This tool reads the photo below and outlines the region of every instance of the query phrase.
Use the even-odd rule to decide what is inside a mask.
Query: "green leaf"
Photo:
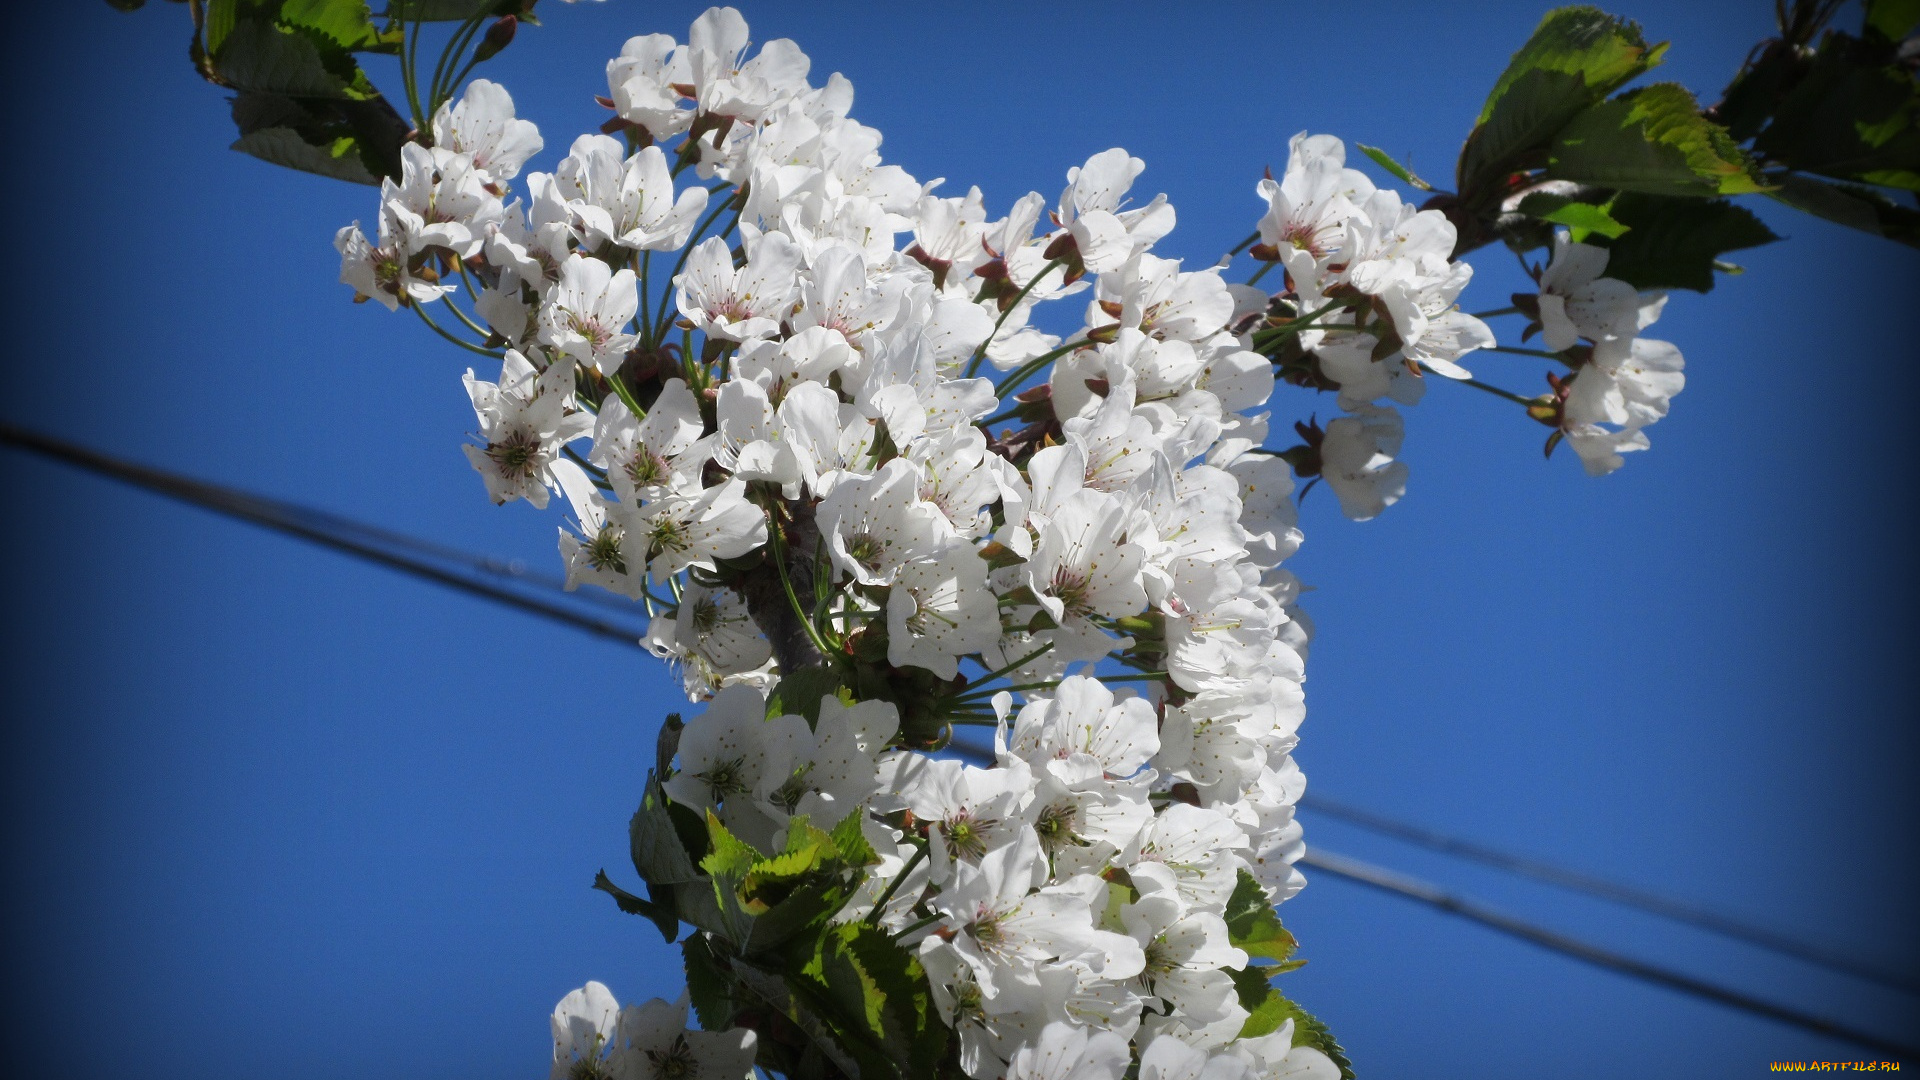
[[[751,845],[733,836],[713,812],[708,811],[707,822],[710,850],[700,864],[711,878],[718,919],[718,929],[735,947],[744,944],[750,933],[754,914],[743,905],[739,890],[747,875],[761,857]]]
[[[1470,202],[1487,202],[1501,194],[1498,182],[1512,170],[1537,166],[1535,159],[1554,135],[1573,117],[1658,63],[1666,45],[1649,46],[1635,23],[1609,15],[1591,6],[1559,8],[1547,14],[1528,41],[1515,53],[1490,94],[1463,149],[1458,168],[1458,185],[1462,197]]]
[[[1654,84],[1591,107],[1570,121],[1552,141],[1546,175],[1559,179],[1648,194],[1707,196],[1759,192],[1767,188],[1748,157],[1721,128],[1702,116],[1690,92],[1675,84]]]
[[[1423,192],[1434,191],[1432,185],[1423,180],[1392,158],[1381,149],[1363,144],[1355,144],[1359,150],[1383,169],[1401,181]]]
[[[860,1076],[934,1078],[945,1053],[946,1033],[916,955],[894,943],[885,930],[860,923],[833,926],[820,939],[816,951],[797,972],[789,972],[788,981],[797,1002],[812,1010],[835,1033],[838,1044],[861,1064]]]
[[[1241,869],[1238,881],[1224,913],[1231,943],[1247,952],[1252,964],[1283,964],[1292,954],[1298,942],[1285,930],[1262,885],[1246,871]]]
[[[1775,106],[1771,123],[1754,140],[1755,151],[1795,170],[1920,190],[1920,83],[1899,65],[1885,62],[1845,35],[1830,34],[1823,42],[1808,71]]]
[[[1715,263],[1726,252],[1759,246],[1780,239],[1749,211],[1726,200],[1705,200],[1624,193],[1614,200],[1611,214],[1631,230],[1618,237],[1601,243],[1611,250],[1605,276],[1622,280],[1640,289],[1683,288],[1704,292],[1713,288]]]
[[[219,51],[226,37],[234,29],[241,7],[252,9],[259,6],[264,0],[209,0],[204,27],[207,52],[212,53]]]
[[[868,982],[881,996],[876,1008],[869,1007],[869,1016],[877,1015],[883,1044],[910,1077],[933,1077],[945,1053],[948,1030],[939,1015],[918,956],[896,944],[885,930],[861,922],[834,928],[841,948],[851,954]]]
[[[1537,192],[1524,197],[1518,206],[1520,212],[1545,221],[1567,226],[1574,232],[1573,239],[1581,242],[1592,233],[1615,239],[1630,229],[1610,215],[1608,206],[1580,202],[1570,198],[1545,192]]]
[[[841,861],[851,867],[864,867],[879,861],[879,856],[866,839],[862,826],[865,816],[865,809],[860,809],[842,820],[831,832],[832,843]]]
[[[766,715],[770,718],[781,715],[797,714],[806,718],[810,726],[817,724],[822,698],[836,696],[843,684],[837,669],[830,666],[803,668],[782,676],[769,694]]]
[[[653,921],[660,930],[668,943],[672,943],[678,935],[679,920],[674,911],[649,899],[644,899],[628,892],[613,883],[602,870],[597,873],[592,888],[610,894],[622,912],[644,916]]]
[[[282,28],[265,18],[239,18],[216,51],[210,49],[216,73],[239,90],[301,98],[345,98],[355,96],[352,86],[333,72],[324,58],[319,42],[326,40],[309,32]]]
[[[747,898],[758,901],[765,894],[778,891],[782,885],[790,885],[803,876],[819,870],[837,867],[835,846],[830,835],[812,827],[804,814],[791,819],[788,827],[786,846],[781,853],[755,861],[744,879],[742,891]],[[823,859],[832,860],[823,867]]]
[[[845,906],[853,891],[850,884],[830,879],[823,879],[797,886],[754,917],[752,927],[741,949],[743,956],[756,957],[771,953],[799,939],[814,937],[828,926],[831,918]]]
[[[1288,1016],[1288,1002],[1271,984],[1269,968],[1250,967],[1230,972],[1242,1007],[1250,1013],[1238,1035],[1242,1039],[1262,1037],[1278,1029]]]
[[[367,51],[384,52],[396,51],[399,43],[398,33],[384,34],[373,25],[368,5],[362,0],[283,0],[278,18],[282,25],[300,28],[321,34],[341,48],[351,51]]]
[[[1281,1021],[1291,1018],[1294,1022],[1292,1046],[1309,1046],[1326,1055],[1339,1070],[1342,1080],[1355,1080],[1351,1064],[1344,1051],[1323,1023],[1291,1001],[1281,996],[1286,1012]]]
[[[1773,198],[1792,207],[1836,223],[1911,246],[1920,247],[1920,210],[1897,204],[1881,193],[1858,185],[1824,181],[1797,173],[1789,173],[1782,177],[1778,189],[1769,193]]]
[[[721,1031],[733,1026],[734,998],[730,982],[723,972],[708,935],[694,933],[682,942],[682,952],[688,992],[695,1014],[702,1028],[711,1031]]]
[[[631,819],[629,829],[631,857],[637,872],[649,883],[668,885],[696,880],[700,875],[682,843],[667,807],[667,798],[654,772],[649,771],[642,803]]]
[[[763,857],[752,845],[733,836],[710,809],[706,815],[710,851],[701,860],[701,868],[710,876],[726,875],[742,880]]]
[[[1910,34],[1920,25],[1920,0],[1865,0],[1865,27],[1876,32],[1888,42],[1897,43]]]

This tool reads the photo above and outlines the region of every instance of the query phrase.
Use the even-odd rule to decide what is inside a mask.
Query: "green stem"
[[[486,17],[484,13],[476,13],[463,22],[450,38],[437,63],[429,87],[428,107],[430,112],[436,112],[440,103],[451,95],[451,88],[458,85],[458,78],[451,84],[443,83],[445,76],[471,43],[474,34]]]
[[[1558,353],[1541,350],[1498,345],[1482,346],[1482,351],[1529,356],[1555,360],[1563,364],[1567,364],[1566,358]]]
[[[636,326],[640,336],[642,349],[651,350],[653,338],[649,276],[650,272],[651,249],[641,253],[639,269],[639,288],[640,310]]]
[[[481,336],[483,340],[489,339],[493,336],[492,331],[478,324],[462,310],[450,298],[446,300],[446,308],[453,313],[459,321],[472,331]]]
[[[1002,397],[1008,389],[1018,386],[1020,382],[1031,376],[1048,363],[1077,349],[1091,343],[1086,339],[1076,339],[1029,361],[1021,366],[995,386],[995,397]]]
[[[614,490],[606,478],[606,471],[593,465],[570,446],[563,446],[562,450],[564,454],[582,468],[596,488],[605,491]]]
[[[470,351],[499,360],[505,358],[503,353],[476,345],[452,334],[441,327],[425,313],[423,305],[417,302],[408,304],[426,325],[439,335],[454,344]]]
[[[824,639],[801,604],[792,583],[786,563],[787,550],[784,538],[770,506],[767,513],[769,534],[775,557],[775,566],[783,588],[795,616],[822,657],[830,662],[833,655],[833,649]]]
[[[1518,314],[1522,311],[1517,307],[1510,306],[1503,308],[1495,309],[1487,311],[1471,313],[1472,318],[1483,319],[1511,314]]]
[[[1237,255],[1259,241],[1260,235],[1257,230],[1227,253],[1229,259]]]
[[[926,858],[930,845],[919,847],[889,884],[874,904],[865,921],[869,925],[877,925],[879,917],[888,903],[913,869]]]
[[[976,349],[965,372],[965,377],[974,377],[985,357],[987,349],[1013,311],[1018,309],[1020,303],[1045,276],[1055,269],[1065,265],[1065,259],[1057,258],[1048,262],[1015,296],[1013,302],[1002,311],[991,332]]]
[[[1279,262],[1266,262],[1247,280],[1246,285],[1251,286],[1257,284],[1274,266],[1279,265]]]
[[[1267,328],[1254,333],[1253,338],[1256,344],[1273,342],[1309,329],[1327,329],[1324,325],[1317,324],[1317,320],[1324,316],[1343,309],[1347,306],[1345,301],[1336,300],[1302,317],[1281,326]]]
[[[1034,651],[999,669],[990,672],[974,680],[960,691],[960,695],[969,695],[987,683],[1021,667],[1043,655],[1054,647],[1054,642],[1047,642]]]
[[[400,57],[403,81],[415,131],[425,133],[426,123],[421,114],[420,102],[416,80],[417,53],[421,22],[416,19],[406,26],[403,36]]]
[[[644,420],[646,416],[646,410],[639,405],[630,388],[626,386],[624,381],[617,371],[607,380],[621,401],[629,410],[636,421]]]
[[[896,941],[920,930],[938,923],[944,920],[946,916],[939,914],[934,914],[918,921],[901,930],[898,934],[893,936]]]
[[[1486,392],[1524,406],[1530,406],[1536,403],[1536,399],[1525,397],[1498,387],[1470,378],[1461,379],[1447,378],[1448,382],[1460,383]],[[1421,367],[1425,372],[1433,373],[1434,369],[1422,363]]]
[[[996,687],[971,694],[961,695],[953,700],[964,702],[986,698],[1003,691],[1019,691],[1054,688],[1060,685],[1060,680],[1051,680],[1024,684],[1015,684]]]

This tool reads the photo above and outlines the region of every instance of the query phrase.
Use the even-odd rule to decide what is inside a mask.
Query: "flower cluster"
[[[1459,362],[1472,351],[1496,344],[1486,323],[1457,309],[1455,302],[1472,277],[1471,265],[1452,261],[1457,229],[1439,210],[1417,210],[1345,164],[1345,146],[1338,138],[1302,134],[1292,139],[1290,159],[1281,180],[1264,179],[1257,188],[1268,209],[1259,222],[1254,257],[1285,268],[1288,290],[1270,300],[1267,316],[1251,336],[1291,383],[1338,392],[1338,405],[1347,414],[1328,423],[1295,425],[1305,442],[1287,455],[1301,475],[1320,478],[1334,491],[1346,516],[1366,521],[1404,494],[1408,467],[1396,459],[1405,430],[1399,412],[1383,400],[1413,406],[1425,394],[1427,373],[1463,380],[1471,375]]]
[[[1308,632],[1285,561],[1298,546],[1293,476],[1325,480],[1350,518],[1371,518],[1404,492],[1399,405],[1418,402],[1431,375],[1473,383],[1462,359],[1496,343],[1485,323],[1455,307],[1472,269],[1454,260],[1455,226],[1348,169],[1339,139],[1298,135],[1282,178],[1265,180],[1253,258],[1285,272],[1277,295],[1152,253],[1176,222],[1167,199],[1132,197],[1144,163],[1114,148],[1069,171],[1057,200],[1030,193],[993,218],[979,189],[945,197],[879,156],[880,134],[851,118],[852,87],[837,74],[814,86],[806,56],[784,39],[753,49],[739,13],[716,7],[682,41],[636,36],[609,65],[604,131],[579,137],[551,173],[520,171],[543,142],[503,89],[483,80],[444,106],[383,191],[377,237],[341,230],[342,281],[501,365],[497,382],[466,375],[479,429],[465,451],[495,503],[562,497],[573,519],[558,535],[569,587],[595,585],[646,605],[649,650],[674,664],[702,714],[667,726],[634,845],[650,900],[603,886],[668,934],[691,922],[699,965],[743,1004],[699,1013],[714,1031],[683,1033],[685,1005],[621,1010],[598,983],[570,995],[555,1015],[556,1075],[738,1075],[819,1055],[845,1073],[875,1048],[837,1027],[808,972],[896,958],[942,1029],[950,1065],[971,1076],[1336,1077],[1338,1050],[1267,982],[1292,947],[1271,909],[1301,888],[1296,746]],[[1679,389],[1678,354],[1638,335],[1660,308],[1602,273],[1606,252],[1562,238],[1523,311],[1574,373],[1526,404],[1598,472],[1614,466]],[[1301,446],[1264,450],[1275,378],[1337,395],[1342,416],[1296,426]],[[812,962],[772,953],[755,923],[818,939]]]
[[[1573,371],[1568,376],[1548,375],[1553,394],[1529,408],[1532,417],[1553,428],[1548,451],[1563,437],[1571,443],[1589,475],[1603,475],[1623,465],[1621,454],[1650,447],[1643,429],[1667,415],[1671,398],[1684,388],[1683,359],[1675,345],[1639,335],[1658,318],[1667,300],[1664,292],[1641,293],[1626,282],[1601,276],[1610,258],[1607,249],[1573,241],[1566,233],[1557,234],[1549,264],[1536,272],[1539,294],[1515,299],[1532,320],[1528,335],[1538,331],[1547,349],[1560,355]]]

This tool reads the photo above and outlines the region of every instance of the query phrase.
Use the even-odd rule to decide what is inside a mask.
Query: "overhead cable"
[[[30,452],[196,506],[289,535],[578,629],[639,648],[641,632],[503,586],[476,574],[516,577],[536,588],[557,590],[563,587],[558,581],[520,571],[510,562],[446,548],[318,510],[130,462],[0,422],[0,443]],[[467,573],[454,572],[423,557],[429,553],[467,568]]]
[[[1785,934],[1728,917],[1711,910],[1530,857],[1516,855],[1308,793],[1298,803],[1302,808],[1408,843],[1633,908],[1846,974],[1910,993],[1920,993],[1920,981],[1805,942]]]
[[[1429,883],[1361,860],[1341,856],[1316,845],[1303,854],[1300,863],[1343,879],[1413,900],[1555,952],[1623,975],[1880,1052],[1908,1058],[1920,1058],[1920,1049],[1856,1029],[1826,1018],[1769,1002],[1605,949],[1491,909]]]

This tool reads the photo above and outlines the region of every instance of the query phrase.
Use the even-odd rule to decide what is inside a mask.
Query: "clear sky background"
[[[544,1074],[552,1003],[591,977],[627,1000],[679,993],[679,953],[587,886],[598,868],[629,876],[624,829],[676,685],[644,654],[3,450],[8,481],[0,809],[8,915],[0,929],[5,1059],[21,1076],[511,1078]],[[1443,384],[1407,414],[1410,493],[1378,522],[1347,523],[1325,491],[1307,498],[1299,572],[1317,625],[1300,759],[1316,793],[1693,901],[1912,973],[1920,962],[1916,907],[1912,366],[1920,325],[1917,253],[1759,203],[1786,243],[1735,257],[1749,269],[1708,296],[1677,293],[1655,333],[1685,350],[1689,387],[1620,474],[1592,481],[1509,404]],[[425,537],[553,567],[557,513],[490,506],[458,446],[474,420],[458,380],[471,358],[337,285],[333,230],[377,215],[374,191],[279,170],[234,153],[221,93],[189,70],[185,10],[159,1],[128,15],[96,2],[30,5],[9,13],[4,46],[13,229],[5,418],[155,464],[327,508]],[[787,36],[857,86],[856,116],[886,133],[886,157],[956,193],[977,182],[995,214],[1028,189],[1057,194],[1065,169],[1114,144],[1149,162],[1139,188],[1172,196],[1181,224],[1159,251],[1205,265],[1251,230],[1255,182],[1303,128],[1379,145],[1442,181],[1489,84],[1547,4],[1112,4],[748,4],[757,39]],[[1366,1077],[1746,1078],[1779,1058],[1865,1059],[1869,1053],[1590,969],[1402,901],[1321,876],[1282,912],[1312,962],[1282,984],[1341,1037]],[[1911,1041],[1920,1030],[1916,1000],[1310,819],[1308,841],[1428,877],[1607,946]],[[630,33],[684,33],[701,4],[540,5],[545,19],[488,67],[547,135],[541,169],[602,120],[603,65]],[[1664,72],[1712,100],[1771,22],[1767,2],[1619,7],[1675,46]],[[1482,250],[1468,308],[1501,308],[1520,281],[1510,257]],[[1478,374],[1533,393],[1540,361],[1486,355]],[[1332,403],[1289,389],[1275,398],[1276,429]]]

